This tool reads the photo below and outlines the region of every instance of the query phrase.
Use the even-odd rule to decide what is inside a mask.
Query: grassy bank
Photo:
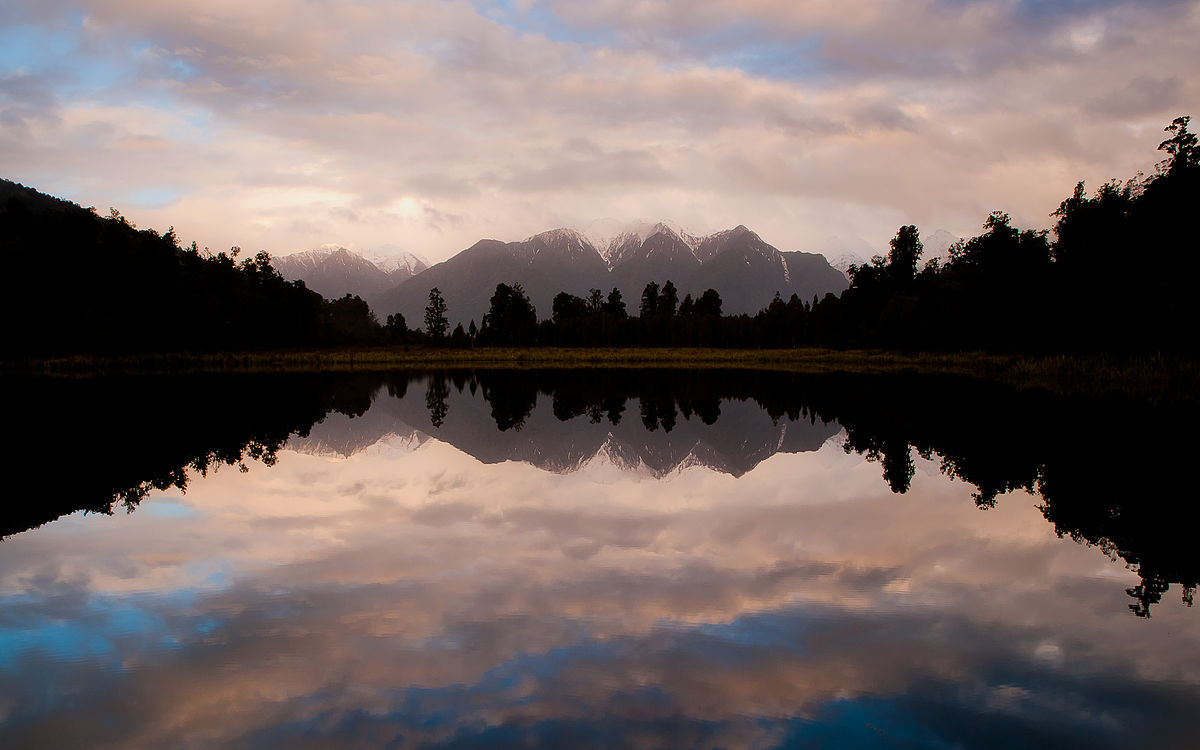
[[[6,373],[76,377],[109,374],[143,374],[209,372],[294,372],[448,368],[601,368],[768,369],[807,373],[851,372],[860,373],[913,373],[967,376],[1024,387],[1087,395],[1119,394],[1155,400],[1196,401],[1200,393],[1200,361],[1181,357],[1153,356],[1119,358],[1070,355],[1043,357],[973,353],[932,354],[861,350],[798,349],[778,350],[631,348],[619,349],[571,348],[494,348],[482,349],[374,348],[355,350],[320,350],[201,354],[165,354],[112,357],[74,356],[4,364]]]

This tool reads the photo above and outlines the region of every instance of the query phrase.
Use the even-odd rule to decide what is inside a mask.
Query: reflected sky
[[[180,491],[153,492],[133,514],[75,514],[0,542],[0,745],[7,747],[397,746],[504,747],[825,747],[1184,746],[1200,699],[1200,619],[1171,595],[1146,620],[1130,615],[1124,590],[1140,580],[1123,561],[1056,535],[1030,494],[1019,491],[985,512],[972,501],[973,486],[944,476],[937,461],[917,457],[909,492],[893,495],[876,464],[842,448],[843,434],[836,423],[793,450],[757,453],[753,465],[684,460],[669,468],[629,460],[629,450],[600,450],[556,471],[525,455],[550,407],[543,396],[521,430],[481,432],[494,449],[482,459],[465,450],[453,417],[487,404],[455,389],[443,426],[415,425],[425,410],[424,388],[410,388],[404,399],[379,399],[364,416],[333,415],[279,453],[275,466],[224,467]],[[754,431],[744,402],[723,402],[712,440],[731,446]],[[616,445],[614,425],[581,417],[543,427],[569,426],[577,441]],[[672,434],[681,445],[708,432],[681,415]]]

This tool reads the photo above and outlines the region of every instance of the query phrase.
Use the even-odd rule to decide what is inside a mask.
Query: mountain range
[[[282,276],[290,281],[303,280],[308,287],[326,298],[336,299],[348,294],[354,294],[366,299],[375,297],[428,268],[428,262],[410,253],[368,259],[341,246],[327,245],[322,247],[272,259],[272,263]]]
[[[420,325],[430,289],[436,287],[447,301],[449,322],[481,321],[497,284],[521,283],[541,318],[550,317],[553,298],[562,291],[583,297],[594,287],[607,294],[613,288],[619,289],[631,315],[637,313],[642,292],[648,282],[673,282],[681,299],[690,292],[695,298],[711,287],[721,294],[724,314],[752,314],[767,306],[777,291],[785,299],[794,294],[807,301],[830,292],[838,293],[848,286],[847,278],[818,253],[779,251],[743,225],[700,238],[661,222],[641,224],[600,239],[570,228],[542,232],[517,243],[486,239],[379,294],[366,297],[379,317],[401,312],[410,326]]]
[[[849,265],[868,263],[875,252],[862,240],[831,237],[823,242],[824,252],[779,251],[744,226],[700,237],[670,223],[642,221],[624,225],[602,220],[580,230],[562,228],[539,233],[517,243],[483,239],[444,262],[431,266],[412,253],[371,259],[333,244],[274,259],[275,267],[289,280],[302,279],[312,289],[331,299],[354,293],[368,301],[379,318],[400,312],[410,326],[420,327],[430,290],[436,286],[447,301],[450,324],[482,321],[497,283],[520,283],[542,319],[550,316],[554,296],[563,291],[583,297],[594,287],[606,294],[613,288],[619,289],[630,313],[635,315],[646,283],[673,281],[680,298],[689,293],[697,297],[710,287],[721,293],[724,314],[753,314],[768,305],[776,292],[786,299],[794,294],[806,301],[847,288]],[[924,261],[947,258],[949,246],[959,239],[945,230],[936,230],[925,241]]]

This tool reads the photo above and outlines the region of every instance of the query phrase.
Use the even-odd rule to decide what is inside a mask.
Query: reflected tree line
[[[246,472],[250,462],[274,465],[277,452],[293,434],[304,435],[331,411],[360,416],[371,406],[374,380],[323,375],[275,376],[196,376],[66,379],[26,378],[4,380],[9,449],[2,456],[6,486],[0,518],[0,538],[23,531],[79,510],[109,514],[118,507],[132,510],[153,490],[186,490],[190,479],[229,466]]]
[[[683,419],[718,425],[724,401],[754,402],[774,420],[836,422],[846,430],[844,449],[879,463],[883,478],[895,493],[907,493],[914,479],[916,455],[939,462],[942,474],[973,484],[975,503],[984,510],[996,505],[1005,493],[1023,489],[1040,497],[1039,509],[1058,534],[1098,548],[1138,572],[1142,582],[1129,590],[1134,613],[1146,617],[1172,583],[1179,584],[1189,605],[1200,578],[1192,537],[1200,512],[1190,491],[1196,410],[1123,401],[1062,397],[965,380],[924,376],[812,375],[766,371],[572,370],[484,370],[255,376],[203,376],[52,381],[45,379],[7,380],[13,449],[5,455],[7,486],[0,535],[11,535],[77,510],[109,513],[120,506],[132,510],[152,489],[185,491],[191,478],[224,466],[245,469],[252,460],[270,466],[290,435],[305,435],[328,414],[364,415],[376,398],[423,398],[435,432],[450,415],[452,391],[485,401],[497,432],[521,431],[540,399],[548,399],[557,420],[615,424],[635,418],[648,431],[671,432]]]
[[[435,372],[427,376],[426,403],[434,427],[442,426],[448,410],[447,401],[452,387],[460,393],[479,394],[489,404],[492,418],[498,431],[520,431],[541,397],[550,398],[553,415],[562,422],[582,417],[589,423],[622,424],[630,401],[637,401],[636,417],[647,431],[671,432],[678,419],[697,419],[707,425],[715,424],[720,415],[722,399],[752,399],[756,386],[747,381],[760,373],[749,371],[641,370],[498,370],[462,370]]]

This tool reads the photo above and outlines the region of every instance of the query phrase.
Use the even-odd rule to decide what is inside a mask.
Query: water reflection
[[[955,380],[913,377],[805,376],[774,372],[552,371],[483,370],[442,372],[121,379],[61,383],[36,380],[12,384],[9,393],[22,393],[10,423],[24,441],[8,458],[13,467],[12,498],[0,519],[0,534],[9,535],[79,509],[109,513],[116,504],[132,509],[151,489],[186,488],[189,474],[203,476],[213,467],[257,460],[270,465],[290,435],[295,447],[340,445],[347,455],[395,432],[444,440],[486,463],[517,459],[554,472],[572,471],[602,453],[621,466],[661,477],[694,463],[739,477],[776,452],[812,451],[844,427],[844,447],[880,464],[886,484],[896,493],[906,493],[914,473],[913,454],[939,460],[943,474],[974,484],[976,505],[992,508],[1000,495],[1020,489],[1040,494],[1044,516],[1059,534],[1099,548],[1139,570],[1141,581],[1129,589],[1131,611],[1146,617],[1172,584],[1181,584],[1183,601],[1191,604],[1200,575],[1190,536],[1200,512],[1178,489],[1191,486],[1189,464],[1196,442],[1177,438],[1191,433],[1192,411],[1110,401],[1066,399]],[[45,448],[73,435],[96,437],[66,460]],[[71,493],[43,492],[44,477],[66,474]],[[364,418],[355,422],[329,420],[329,415]],[[410,388],[424,392],[424,402],[408,396]],[[623,420],[627,407],[641,418]]]
[[[18,511],[99,508],[129,499],[135,514],[67,518],[0,542],[0,744],[7,746],[713,746],[1172,746],[1189,742],[1200,672],[1200,625],[1186,608],[1147,597],[1152,582],[1195,582],[1186,546],[1189,505],[1164,489],[1185,476],[1187,448],[1160,445],[1187,416],[1119,403],[1075,402],[945,381],[800,377],[776,373],[483,373],[85,382],[49,387],[16,407],[28,439],[7,475],[25,483]],[[198,468],[235,467],[257,454],[275,465],[201,476]],[[1138,595],[1151,621],[1128,616],[1126,587]],[[196,392],[194,425],[177,397]],[[157,480],[167,491],[126,492]]]
[[[245,467],[246,459],[272,465],[277,452],[291,436],[304,434],[329,413],[360,415],[370,409],[378,378],[321,375],[260,377],[211,376],[84,379],[80,380],[10,379],[3,383],[7,399],[5,424],[12,439],[3,457],[8,493],[0,519],[0,538],[31,528],[79,510],[107,513],[119,504],[132,510],[151,490],[186,489],[190,476],[203,476],[219,465]]]

